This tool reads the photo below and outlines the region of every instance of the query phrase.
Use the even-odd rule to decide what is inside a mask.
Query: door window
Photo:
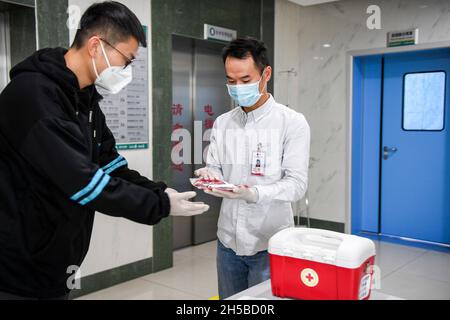
[[[403,120],[403,129],[411,131],[439,131],[444,129],[444,121],[446,76],[446,72],[425,72],[423,73],[414,73],[406,74],[404,80],[404,97]]]

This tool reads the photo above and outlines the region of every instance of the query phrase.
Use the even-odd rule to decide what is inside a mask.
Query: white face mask
[[[99,75],[97,69],[94,58],[92,59],[95,73],[97,77],[95,84],[98,87],[105,90],[109,93],[113,94],[117,94],[131,82],[133,78],[132,68],[133,67],[129,66],[125,68],[117,66],[111,66],[110,62],[107,56],[103,45],[101,41],[100,42],[101,48],[106,61],[109,67],[106,69]]]

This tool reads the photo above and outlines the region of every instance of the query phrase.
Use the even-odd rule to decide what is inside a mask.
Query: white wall
[[[87,257],[81,269],[82,277],[100,272],[152,257],[153,255],[152,227],[140,225],[126,220],[108,217],[102,214],[96,214],[91,246]],[[128,161],[131,168],[137,170],[144,176],[152,179],[152,92],[149,88],[149,124],[150,138],[149,136],[150,150],[124,151],[121,153]],[[136,14],[143,24],[151,28],[151,9],[150,0],[120,0],[118,1],[126,5]],[[92,0],[69,0],[69,5],[78,5],[83,13],[90,4],[97,2]],[[151,56],[151,33],[149,28],[149,87],[152,88],[152,82],[151,67],[152,63]],[[70,35],[71,40],[74,38],[75,30],[71,30]]]
[[[302,7],[285,0],[276,0],[275,35],[275,67],[277,72],[294,68],[298,73],[298,77],[291,77],[289,82],[286,74],[277,74],[275,82],[275,96],[281,103],[288,103],[287,86],[289,85],[289,102],[291,107],[305,114],[312,128],[312,140],[310,182],[310,201],[312,218],[345,223],[349,208],[347,189],[349,185],[347,168],[349,144],[349,119],[347,99],[347,80],[349,70],[346,61],[347,52],[351,50],[386,47],[386,32],[416,27],[420,29],[419,43],[426,43],[450,40],[450,1],[426,0],[348,0],[308,7]],[[366,23],[369,16],[366,12],[369,5],[378,5],[381,9],[382,30],[368,30]],[[325,48],[322,44],[330,44],[331,48]]]

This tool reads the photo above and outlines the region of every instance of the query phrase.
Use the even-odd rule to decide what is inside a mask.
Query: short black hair
[[[131,37],[135,38],[142,47],[147,47],[146,35],[144,29],[136,15],[126,6],[116,1],[103,1],[105,2],[95,3],[88,8],[81,18],[79,28],[76,34],[72,47],[77,49],[81,48],[90,37],[98,34],[105,38],[109,43],[113,44],[126,41]]]
[[[261,73],[269,66],[270,66],[270,62],[268,56],[268,50],[265,44],[261,41],[250,37],[244,38],[239,38],[229,43],[223,50],[222,55],[224,63],[225,63],[228,57],[232,57],[240,59],[245,59],[250,56],[252,57]]]

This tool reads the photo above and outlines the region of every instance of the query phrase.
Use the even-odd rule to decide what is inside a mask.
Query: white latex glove
[[[176,216],[187,217],[199,215],[204,213],[209,210],[210,207],[202,202],[193,202],[187,201],[197,196],[198,195],[194,192],[179,193],[175,190],[169,188],[165,191],[168,195],[170,200],[171,208],[170,216]]]
[[[259,197],[257,189],[253,187],[251,189],[247,186],[238,186],[240,187],[236,187],[233,191],[223,191],[215,189],[209,190],[205,190],[205,193],[216,197],[235,200],[244,200],[248,202],[249,203],[255,203],[257,202]]]
[[[179,193],[179,192],[171,188],[168,188],[164,191],[169,194]]]
[[[207,167],[200,169],[195,171],[194,174],[198,177],[209,180],[222,180],[222,178],[220,174],[214,170],[211,169]]]

